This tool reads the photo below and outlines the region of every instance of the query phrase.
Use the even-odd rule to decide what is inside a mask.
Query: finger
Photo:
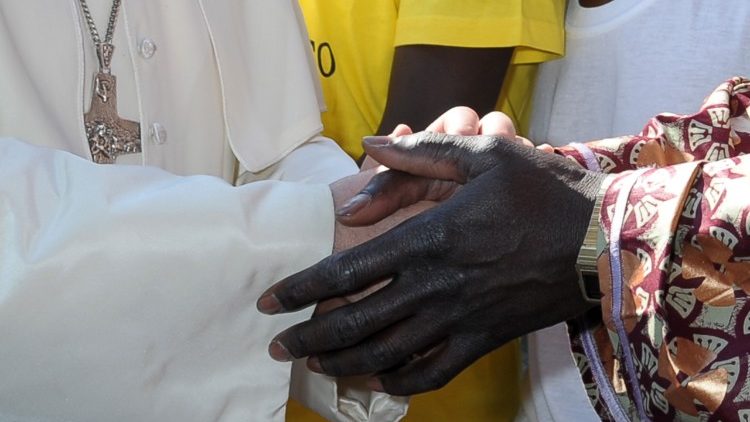
[[[509,142],[503,138],[490,136],[463,136],[451,135],[429,132],[421,132],[416,134],[404,136],[395,139],[387,137],[366,137],[363,144],[367,153],[379,162],[389,168],[424,177],[463,183],[497,163],[496,156],[491,153],[497,146]]]
[[[425,131],[451,134],[456,135],[476,135],[479,130],[479,118],[476,112],[471,108],[462,106],[458,106],[451,109],[442,114],[441,116],[427,127]]]
[[[480,134],[485,135],[496,135],[513,141],[521,145],[528,147],[534,147],[533,143],[525,137],[517,136],[514,125],[511,119],[503,113],[495,111],[488,114],[481,119],[480,124]]]
[[[410,363],[393,371],[379,374],[368,382],[368,386],[376,391],[383,391],[395,396],[406,396],[439,389],[444,386],[475,361],[485,354],[494,349],[479,336],[466,336],[464,337],[452,337],[442,344],[431,350],[424,356],[416,359]]]
[[[518,136],[515,137],[516,142],[526,147],[530,147],[531,148],[535,147],[535,146],[532,141],[524,137]]]
[[[403,124],[399,124],[393,131],[389,136],[394,137],[402,136],[414,133],[408,125]],[[361,171],[369,170],[375,168],[381,165],[370,156],[366,155],[360,167]]]
[[[543,152],[548,153],[554,153],[554,147],[549,144],[543,144],[536,146],[536,149]]]
[[[446,134],[470,136],[478,134],[480,124],[479,117],[473,109],[466,107],[454,107],[444,114],[445,118],[444,117],[443,129]]]
[[[393,131],[389,136],[393,136],[395,137],[407,135],[413,133],[412,129],[407,125],[405,124],[400,124],[396,126],[396,127]]]
[[[395,283],[355,303],[343,306],[294,326],[277,335],[273,341],[278,346],[271,351],[284,350],[288,353],[271,356],[276,360],[286,360],[330,352],[352,346],[366,338],[410,316],[415,312],[421,294],[416,290],[406,291]]]
[[[294,311],[326,299],[350,294],[360,291],[377,281],[394,275],[407,263],[416,257],[431,255],[444,246],[446,234],[450,229],[431,211],[427,211],[360,245],[337,253],[304,270],[279,281],[262,294],[257,303],[258,311],[267,314]],[[431,227],[424,231],[423,227]]]
[[[374,224],[397,211],[422,201],[443,201],[452,195],[459,186],[454,182],[423,178],[396,171],[386,171],[378,174],[371,179],[362,191],[361,191],[336,211],[338,221],[347,226],[361,226]]]
[[[516,131],[513,122],[506,114],[495,111],[484,116],[480,121],[479,133],[483,135],[495,135],[503,137],[507,139],[514,139],[516,136]]]
[[[313,357],[308,360],[308,367],[315,372],[337,377],[369,374],[387,370],[406,361],[416,353],[424,350],[444,339],[444,335],[439,327],[434,325],[433,321],[415,316],[398,323],[378,333],[370,339],[350,348]]]

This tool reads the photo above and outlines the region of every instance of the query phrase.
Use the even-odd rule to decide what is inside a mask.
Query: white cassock
[[[333,205],[327,184],[358,169],[332,141],[321,138],[316,74],[310,68],[308,41],[295,0],[124,0],[114,39],[113,74],[117,76],[119,115],[140,122],[144,153],[119,157],[117,166],[91,164],[82,115],[88,109],[97,61],[77,0],[0,0],[0,407],[0,421],[282,421],[289,388],[290,365],[271,361],[266,346],[276,332],[309,316],[309,312],[270,318],[257,313],[254,300],[273,282],[313,264],[331,252],[333,237]],[[406,410],[403,400],[337,386],[333,380],[301,371],[300,398],[331,420],[398,420]],[[112,1],[88,0],[94,19],[103,34]],[[233,188],[232,182],[254,182]]]

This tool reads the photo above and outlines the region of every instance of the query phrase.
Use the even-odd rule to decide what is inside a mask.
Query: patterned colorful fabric
[[[707,99],[698,113],[686,116],[663,114],[652,119],[639,136],[621,137],[561,148],[557,151],[584,165],[593,152],[601,171],[615,174],[606,193],[599,222],[609,244],[599,259],[600,287],[603,296],[600,323],[580,321],[571,325],[574,354],[595,407],[604,420],[707,421],[750,421],[750,155],[743,155],[750,151],[750,80],[735,77],[717,88]]]

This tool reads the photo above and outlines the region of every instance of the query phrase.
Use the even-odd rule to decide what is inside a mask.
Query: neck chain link
[[[90,32],[92,40],[96,48],[97,54],[99,60],[100,70],[105,73],[110,73],[110,64],[114,48],[113,43],[113,38],[121,2],[121,0],[114,0],[111,8],[108,25],[104,41],[102,41],[91,13],[86,0],[79,0],[83,14]]]

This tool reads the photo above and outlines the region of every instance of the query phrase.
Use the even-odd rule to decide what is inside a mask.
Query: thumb
[[[369,155],[365,154],[365,158],[360,168],[361,171],[369,170],[380,166],[380,163],[379,163]],[[413,133],[411,129],[408,125],[404,124],[399,124],[393,131],[389,136],[394,137],[406,135]]]
[[[415,175],[433,179],[454,181],[460,183],[464,183],[495,165],[494,154],[487,154],[498,145],[507,141],[500,137],[494,136],[463,136],[429,132],[418,132],[420,133],[395,138],[378,136],[364,138],[363,143],[364,148],[368,155],[386,167]]]
[[[476,135],[479,131],[480,121],[476,112],[471,108],[463,106],[459,106],[448,110],[426,128],[424,131],[445,133],[457,135]],[[398,135],[404,135],[400,133]]]

